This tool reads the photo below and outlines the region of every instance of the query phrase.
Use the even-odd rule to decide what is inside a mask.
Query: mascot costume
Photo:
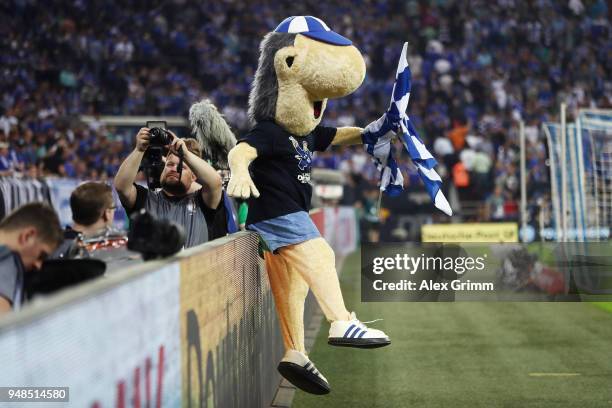
[[[442,191],[442,180],[435,170],[436,161],[426,148],[406,113],[411,87],[411,74],[407,61],[407,44],[403,45],[389,107],[385,114],[364,129],[353,127],[332,128],[319,126],[328,98],[339,98],[354,92],[364,80],[365,66],[363,57],[351,41],[334,32],[320,19],[308,15],[286,18],[275,30],[265,36],[260,46],[260,57],[249,99],[249,114],[253,127],[230,152],[228,158],[231,174],[227,190],[231,196],[250,200],[246,227],[258,233],[267,250],[264,255],[270,283],[279,317],[286,353],[278,367],[280,374],[300,389],[315,394],[324,394],[330,391],[328,382],[306,355],[303,324],[304,302],[310,288],[330,324],[328,344],[332,345],[365,348],[383,347],[391,343],[383,331],[369,328],[346,309],[337,277],[333,250],[321,236],[308,215],[312,192],[310,181],[312,152],[325,150],[331,145],[363,144],[381,172],[380,189],[391,196],[398,194],[403,187],[403,177],[393,156],[392,142],[398,135],[435,207],[451,216],[452,210]]]
[[[332,128],[319,126],[329,98],[338,98],[351,94],[360,86],[365,76],[365,63],[361,54],[351,41],[334,32],[319,18],[298,16],[285,19],[274,31],[266,35],[260,45],[260,57],[249,99],[249,114],[253,127],[229,153],[231,176],[227,191],[232,196],[249,200],[247,228],[259,234],[267,250],[264,254],[268,275],[278,314],[286,353],[277,368],[283,377],[300,389],[315,394],[327,394],[330,390],[328,382],[306,355],[303,324],[304,302],[310,287],[330,325],[329,345],[369,348],[390,345],[390,340],[384,332],[366,327],[345,306],[335,266],[334,252],[321,235],[308,215],[312,192],[310,181],[312,152],[325,150],[331,145],[363,144],[362,129],[355,127]]]

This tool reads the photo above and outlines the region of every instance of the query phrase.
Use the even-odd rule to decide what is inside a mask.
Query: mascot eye
[[[294,59],[294,57],[292,56],[286,58],[286,63],[288,67],[291,67],[293,63]]]

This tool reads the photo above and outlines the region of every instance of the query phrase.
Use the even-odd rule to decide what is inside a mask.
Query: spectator
[[[9,147],[8,143],[4,142],[0,142],[0,175],[8,175],[12,172],[14,165],[13,155],[9,151]]]
[[[519,210],[518,205],[518,201],[514,197],[514,196],[510,191],[506,191],[505,193],[504,212],[506,221],[518,221],[518,212]]]
[[[88,245],[103,240],[126,237],[120,232],[112,229],[114,214],[116,208],[112,194],[112,188],[107,184],[95,182],[86,182],[77,187],[70,195],[70,204],[72,212],[73,225],[66,228],[64,232],[64,241],[54,253],[53,258],[69,258],[84,257],[88,255]]]
[[[487,208],[488,214],[487,218],[493,221],[502,221],[505,219],[504,206],[505,200],[503,194],[503,190],[501,186],[496,186],[494,190],[494,194],[490,196],[487,200]]]
[[[463,162],[459,161],[453,166],[452,171],[452,176],[454,184],[462,201],[469,201],[472,199],[472,195],[471,183],[469,174],[468,170]]]
[[[94,182],[87,182],[77,187],[72,193],[70,199],[70,204],[74,223],[72,228],[76,231],[82,233],[84,238],[91,238],[106,235],[112,226],[116,207],[113,199],[111,187],[107,184]]]
[[[23,301],[24,279],[24,273],[41,268],[43,261],[55,250],[62,240],[62,235],[58,218],[54,210],[44,203],[29,203],[15,210],[0,222],[0,314],[15,309],[19,309]]]
[[[454,151],[453,145],[449,139],[445,137],[438,137],[433,144],[434,148],[434,152],[440,157],[444,157],[448,155],[453,155]]]
[[[490,191],[491,189],[491,174],[490,172],[492,164],[491,159],[488,154],[483,151],[481,146],[478,146],[472,160],[472,172],[473,186],[476,197],[480,200],[484,200]]]
[[[183,1],[167,1],[153,9],[142,8],[141,2],[76,2],[61,0],[52,2],[10,2],[0,12],[4,33],[0,41],[4,75],[0,79],[0,141],[8,144],[22,158],[26,174],[40,174],[44,162],[44,173],[74,177],[113,177],[117,165],[104,160],[105,156],[125,158],[131,149],[131,134],[122,134],[103,125],[101,115],[185,115],[192,102],[208,97],[225,113],[229,123],[240,133],[249,129],[246,112],[249,85],[257,62],[257,47],[263,33],[274,28],[272,23],[299,12],[323,15],[351,38],[364,55],[369,71],[361,88],[349,97],[329,103],[323,125],[364,124],[379,116],[386,107],[401,42],[408,40],[413,84],[408,114],[429,147],[441,139],[451,141],[454,154],[438,155],[449,173],[466,145],[469,132],[492,142],[493,150],[488,152],[499,179],[508,179],[508,165],[518,163],[509,153],[517,146],[518,121],[524,119],[529,143],[544,145],[540,124],[544,121],[558,121],[557,112],[560,101],[568,103],[568,120],[582,107],[612,108],[609,74],[610,24],[608,3],[602,0],[555,2],[546,1],[526,2],[503,0],[449,0],[433,2],[370,0],[357,7],[349,0],[324,3],[308,0],[299,3],[266,1],[252,2],[224,1],[205,6]],[[377,171],[347,156],[360,152],[355,149],[346,149],[318,159],[319,166],[363,167],[368,184],[378,181]],[[84,114],[92,115],[91,128],[74,129],[73,139],[63,121]],[[528,167],[547,170],[545,156]],[[15,149],[19,138],[29,138],[21,151]],[[449,151],[446,141],[433,150]],[[543,183],[533,187],[543,194]]]
[[[181,139],[172,134],[173,141],[165,158],[165,166],[160,177],[161,190],[153,191],[134,183],[142,158],[149,145],[150,136],[148,128],[142,128],[137,135],[135,148],[121,165],[114,182],[124,208],[130,214],[143,208],[154,215],[177,223],[184,228],[186,236],[185,247],[191,247],[215,238],[220,234],[212,228],[220,224],[219,219],[225,225],[225,209],[221,201],[223,195],[221,178],[214,168],[202,159],[200,146],[195,139]],[[182,174],[178,172],[179,152],[184,155]]]
[[[459,121],[455,121],[452,129],[448,133],[448,137],[451,141],[453,146],[456,151],[459,151],[464,148],[465,144],[465,139],[469,130],[468,126],[466,124]]]

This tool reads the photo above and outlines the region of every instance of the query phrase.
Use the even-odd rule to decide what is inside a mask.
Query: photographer
[[[206,242],[217,237],[209,237],[209,226],[214,224],[216,219],[225,215],[221,213],[225,207],[221,204],[222,192],[221,178],[213,168],[201,158],[199,144],[195,139],[181,139],[169,131],[171,138],[160,179],[161,189],[153,190],[134,184],[141,162],[147,150],[151,145],[151,133],[149,128],[141,128],[136,137],[136,147],[121,165],[114,180],[114,184],[124,207],[129,214],[144,208],[155,216],[175,222],[184,228],[186,237],[185,247],[191,247]],[[182,172],[178,167],[183,156]]]
[[[46,204],[34,202],[26,204],[15,210],[0,222],[0,315],[13,309],[19,309],[23,300],[23,294],[25,277],[24,273],[40,269],[44,260],[55,250],[62,240],[62,234],[58,218],[54,210]]]
[[[90,255],[90,251],[99,248],[103,248],[108,244],[116,248],[125,245],[125,233],[113,228],[113,221],[116,208],[111,187],[105,183],[95,182],[85,182],[77,187],[70,195],[70,205],[72,213],[73,225],[67,227],[64,231],[64,241],[51,258],[81,258]]]

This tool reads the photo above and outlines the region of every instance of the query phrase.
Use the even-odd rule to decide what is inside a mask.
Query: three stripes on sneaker
[[[304,367],[306,370],[318,376],[319,374],[318,370],[317,370],[312,362],[309,361]]]
[[[354,324],[352,324],[343,335],[343,338],[360,338],[368,331],[364,329],[362,329],[358,326]]]

